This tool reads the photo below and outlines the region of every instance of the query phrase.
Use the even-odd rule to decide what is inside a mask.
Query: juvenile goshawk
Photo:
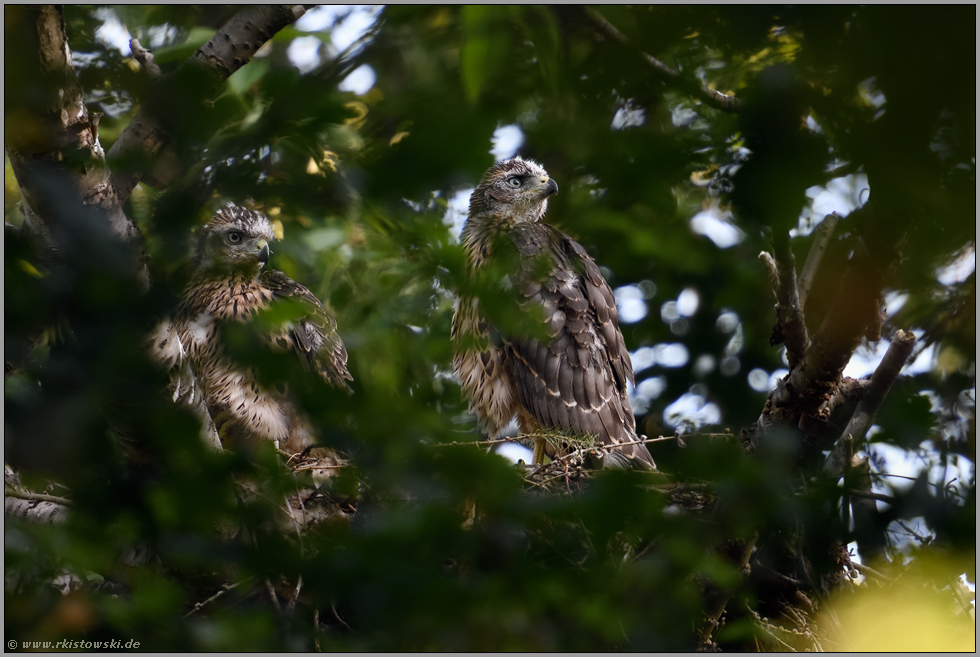
[[[315,443],[310,423],[296,407],[285,386],[277,384],[273,390],[261,385],[254,371],[229,359],[222,344],[220,330],[223,323],[247,321],[259,312],[289,299],[301,304],[305,317],[272,325],[264,336],[275,349],[294,351],[306,367],[336,387],[348,389],[347,351],[336,331],[336,323],[310,291],[281,272],[265,269],[270,253],[269,245],[275,238],[273,228],[264,214],[231,204],[217,212],[200,231],[195,256],[196,269],[173,316],[158,325],[152,336],[151,353],[155,360],[171,370],[174,400],[187,405],[201,418],[206,438],[218,447],[262,439],[275,441],[283,450],[296,454]]]
[[[472,412],[476,414],[482,430],[493,439],[516,415],[521,432],[528,435],[548,430],[594,437],[604,446],[604,453],[617,452],[615,462],[625,457],[640,467],[656,468],[646,445],[639,443],[626,386],[634,381],[631,360],[621,332],[613,292],[584,248],[557,228],[541,222],[549,199],[559,188],[538,163],[515,157],[490,167],[471,196],[469,215],[460,237],[472,273],[493,271],[492,277],[501,276],[510,292],[510,310],[524,315],[539,330],[510,333],[487,319],[487,310],[474,295],[461,294],[457,300],[452,326],[455,370]],[[536,438],[534,461],[540,462],[546,449],[544,441]]]

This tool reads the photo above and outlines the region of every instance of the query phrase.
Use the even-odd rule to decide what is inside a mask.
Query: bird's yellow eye
[[[232,231],[227,234],[227,238],[230,243],[234,244],[239,243],[242,239],[242,233],[236,231]]]
[[[522,179],[518,176],[513,176],[507,180],[509,184],[514,187],[520,187],[522,184]]]

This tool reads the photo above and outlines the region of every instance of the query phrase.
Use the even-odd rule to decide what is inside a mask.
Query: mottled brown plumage
[[[531,433],[543,428],[592,435],[638,465],[656,467],[645,444],[615,446],[636,441],[635,421],[627,393],[627,383],[634,382],[631,361],[618,324],[618,315],[612,290],[584,248],[560,230],[539,221],[546,211],[548,197],[557,191],[557,185],[535,162],[512,158],[489,169],[470,199],[470,213],[460,237],[473,272],[495,265],[509,266],[507,280],[520,311],[543,322],[543,340],[527,332],[507,336],[486,319],[477,299],[463,294],[457,301],[451,332],[455,344],[454,369],[483,431],[493,438],[517,415],[522,433]]]
[[[206,438],[217,447],[257,439],[275,440],[282,449],[296,453],[315,443],[310,425],[285,392],[263,388],[254,372],[228,358],[219,340],[222,323],[247,321],[261,311],[288,299],[300,303],[308,315],[272,328],[266,337],[274,348],[294,351],[306,367],[333,385],[347,390],[351,378],[346,366],[347,352],[336,331],[336,324],[313,294],[281,272],[263,269],[269,257],[269,243],[276,238],[267,218],[261,214],[235,205],[219,210],[201,232],[196,253],[197,268],[173,316],[160,324],[151,336],[151,351],[155,359],[173,371],[172,388],[175,400],[191,407],[202,420]]]

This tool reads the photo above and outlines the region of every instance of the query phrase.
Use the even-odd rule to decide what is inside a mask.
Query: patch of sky
[[[887,291],[884,296],[884,305],[888,317],[890,317],[899,311],[909,299],[909,294],[907,293],[895,291]]]
[[[770,376],[768,385],[770,390],[774,389],[781,379],[788,375],[789,369],[781,368],[774,371]]]
[[[747,377],[750,387],[757,392],[767,393],[774,389],[778,383],[789,371],[785,369],[778,369],[771,374],[767,373],[763,368],[754,368],[749,372]]]
[[[872,478],[872,491],[880,494],[890,495],[896,492],[907,492],[923,472],[927,472],[928,481],[936,487],[945,489],[956,494],[965,500],[971,482],[975,480],[976,472],[976,463],[961,455],[949,454],[944,465],[942,455],[935,447],[930,439],[921,443],[918,449],[909,450],[883,442],[869,443],[865,449],[871,458],[873,472],[879,476]],[[886,510],[889,506],[887,502],[877,501],[880,510]]]
[[[843,377],[862,378],[873,373],[883,358],[890,344],[890,340],[883,339],[875,343],[864,341],[857,348],[843,372]],[[902,370],[902,374],[909,375],[914,375],[928,372],[932,370],[935,353],[935,344],[931,344],[920,350],[911,363],[906,364]],[[918,340],[925,334],[921,329],[912,329]]]
[[[740,370],[741,366],[740,359],[734,356],[728,356],[723,358],[720,365],[719,370],[724,376],[730,377],[736,375]]]
[[[502,443],[494,452],[511,462],[515,464],[522,459],[526,464],[531,464],[533,456],[532,450],[524,446],[517,443]]]
[[[696,312],[699,306],[699,296],[696,290],[692,288],[685,288],[678,296],[676,305],[677,311],[681,316],[692,317]]]
[[[640,372],[656,365],[668,368],[674,368],[681,367],[689,361],[689,353],[685,345],[681,343],[662,343],[651,347],[642,347],[630,353],[631,362],[635,373]]]
[[[312,36],[301,36],[293,39],[287,48],[287,56],[292,64],[303,74],[307,73],[317,67],[321,61],[320,49],[323,43],[318,37]]]
[[[642,107],[634,106],[630,99],[621,105],[614,116],[611,125],[611,129],[616,130],[622,130],[631,127],[638,127],[644,124],[646,116],[646,112]]]
[[[693,367],[693,372],[696,376],[703,377],[711,373],[715,368],[717,364],[716,358],[710,354],[703,354],[695,360]]]
[[[689,353],[687,347],[681,343],[667,343],[657,345],[654,347],[657,364],[667,368],[678,368],[684,366],[689,361]]]
[[[767,392],[771,390],[769,387],[769,374],[764,370],[760,368],[753,368],[748,374],[747,379],[749,384],[752,389],[758,392]]]
[[[513,157],[524,143],[525,139],[524,133],[518,125],[514,124],[508,124],[496,128],[491,139],[492,147],[490,152],[494,157],[497,162]]]
[[[745,233],[732,223],[733,215],[730,210],[721,210],[717,203],[711,203],[708,207],[695,214],[690,220],[691,229],[696,233],[706,236],[720,249],[726,249],[743,241]]]
[[[467,188],[455,192],[448,198],[446,210],[443,219],[444,224],[450,227],[449,230],[451,236],[458,241],[460,233],[468,216],[469,199],[475,188]]]
[[[858,88],[860,96],[874,108],[879,110],[886,104],[886,98],[884,93],[879,90],[876,85],[876,77],[873,76],[858,83]],[[875,118],[879,118],[876,114]]]
[[[970,243],[958,252],[947,265],[938,269],[936,275],[940,283],[947,286],[964,282],[976,269],[976,258],[975,243]]]
[[[671,122],[676,127],[686,127],[695,121],[698,117],[698,113],[694,110],[680,103],[671,110]]]
[[[806,196],[811,200],[809,206],[802,211],[797,227],[790,231],[791,236],[805,236],[810,234],[823,220],[826,215],[836,212],[841,219],[862,206],[867,201],[869,186],[867,174],[859,173],[831,179],[825,186],[814,186],[806,189]]]
[[[806,124],[808,128],[812,131],[817,134],[823,134],[823,129],[815,119],[810,114],[806,118]]]
[[[102,21],[102,25],[95,30],[95,38],[100,42],[119,51],[122,55],[127,56],[132,55],[129,43],[131,36],[129,31],[121,21],[113,9],[106,7],[100,7],[94,14],[97,19]]]
[[[740,318],[736,312],[728,310],[723,310],[716,320],[716,328],[721,332],[726,334],[735,331],[740,324]]]
[[[686,392],[664,409],[663,417],[665,424],[676,429],[682,433],[689,433],[696,430],[705,425],[714,425],[720,423],[721,415],[719,407],[715,404],[706,400],[704,396],[690,392]]]
[[[352,92],[358,95],[366,94],[375,84],[377,77],[372,67],[366,64],[363,64],[350,73],[347,77],[338,84],[338,90],[346,92]]]
[[[637,285],[629,285],[616,288],[614,294],[620,322],[628,324],[639,322],[647,316],[648,310],[643,291]]]
[[[360,40],[376,23],[384,5],[318,5],[304,14],[294,25],[299,32],[321,32],[330,29],[330,40],[328,51],[329,56],[335,56]]]
[[[335,57],[361,41],[378,20],[383,5],[319,5],[309,11],[296,22],[295,27],[300,32],[317,32],[330,31],[329,39],[325,41],[314,36],[294,38],[287,50],[287,57],[303,74],[319,66],[324,57]],[[363,95],[374,86],[377,76],[371,67],[365,64],[357,68],[342,81],[338,87],[342,91]]]
[[[628,385],[628,392],[633,410],[635,415],[641,415],[649,411],[650,402],[660,396],[666,388],[667,384],[666,378],[662,376],[655,376],[641,381],[635,388],[631,385]]]

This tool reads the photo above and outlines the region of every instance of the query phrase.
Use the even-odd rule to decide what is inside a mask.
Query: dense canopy
[[[976,429],[975,420],[976,16],[974,6],[384,6],[158,6],[5,6],[5,635],[10,641],[135,640],[150,650],[635,650],[974,649]],[[515,153],[542,163],[562,191],[549,200],[548,220],[585,247],[612,288],[636,380],[629,399],[660,474],[625,470],[594,472],[559,461],[536,473],[512,462],[531,454],[480,433],[452,374],[452,296],[465,287],[493,306],[501,286],[469,279],[459,238],[470,194],[488,166]],[[265,213],[279,235],[269,265],[305,286],[327,307],[349,352],[352,395],[310,377],[296,358],[268,350],[246,325],[222,333],[231,355],[273,381],[284,380],[326,444],[348,463],[325,484],[272,450],[214,453],[201,441],[198,420],[171,400],[167,376],[146,355],[145,336],[174,308],[192,272],[193,232],[229,200]]]

